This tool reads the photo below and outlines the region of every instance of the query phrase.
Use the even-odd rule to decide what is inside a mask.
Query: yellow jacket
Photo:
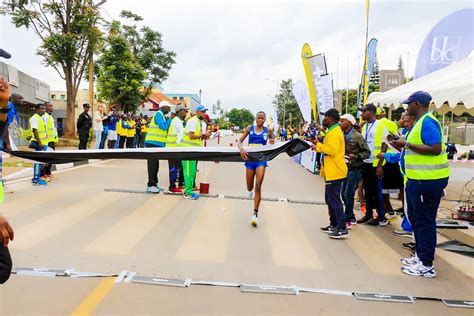
[[[329,128],[326,133],[324,140],[324,143],[318,142],[316,145],[316,151],[324,154],[321,171],[321,176],[324,176],[326,181],[331,181],[343,179],[347,178],[348,169],[344,159],[345,151],[345,142],[344,135],[338,123]]]

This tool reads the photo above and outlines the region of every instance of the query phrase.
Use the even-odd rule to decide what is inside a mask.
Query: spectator
[[[188,110],[182,105],[177,105],[174,109],[174,111],[168,131],[166,143],[166,147],[172,147],[170,148],[180,147],[182,139],[184,135],[184,121]],[[180,169],[182,175],[182,161],[178,159],[168,159],[169,169],[169,192],[174,193],[183,193],[180,187],[184,186],[184,177],[180,179]],[[178,187],[176,187],[176,181],[178,181]]]
[[[113,149],[116,147],[117,137],[117,128],[118,114],[115,108],[115,106],[111,106],[111,107],[108,120],[108,132],[107,137],[108,143],[107,145],[108,149]]]
[[[84,103],[86,104],[83,104],[83,112],[79,115],[77,123],[77,129],[79,136],[79,148],[77,149],[83,150],[87,149],[87,145],[89,138],[89,132],[92,125],[92,120],[88,112],[90,110],[90,106],[88,103]]]
[[[53,113],[53,104],[50,102],[46,102],[44,103],[46,111],[44,115],[44,118],[47,125],[47,132],[48,140],[47,145],[50,149],[55,150],[55,145],[58,141],[58,134],[54,118],[52,115]],[[48,182],[50,181],[52,174],[51,169],[53,164],[45,164],[43,168],[42,167],[41,177]]]
[[[101,142],[102,138],[103,126],[103,120],[105,120],[106,116],[104,116],[104,109],[103,105],[99,104],[97,110],[94,114],[94,129],[96,142],[95,143],[95,149],[100,149]]]
[[[140,148],[144,148],[144,144],[147,132],[148,132],[148,117],[146,114],[144,117],[142,113],[140,113],[141,129],[141,131],[139,145]]]
[[[46,150],[49,139],[47,132],[47,124],[46,119],[44,116],[45,112],[45,108],[44,104],[40,103],[35,106],[36,113],[29,119],[30,128],[32,135],[32,137],[30,141],[29,148],[33,149],[36,151],[42,151]],[[38,163],[34,163],[33,172],[32,184],[36,186],[47,186],[47,180],[41,177],[42,167],[43,169],[43,164]]]
[[[450,142],[447,144],[447,148],[446,150],[448,154],[448,158],[449,160],[453,160],[454,159],[454,155],[457,154],[457,149],[455,143]]]
[[[134,141],[136,132],[136,128],[135,126],[136,124],[134,119],[133,119],[131,114],[127,114],[127,118],[126,122],[128,126],[127,130],[127,134],[126,145],[127,149],[132,148],[134,148]]]

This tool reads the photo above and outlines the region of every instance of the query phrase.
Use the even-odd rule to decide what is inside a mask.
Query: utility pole
[[[409,52],[407,52],[407,56],[406,67],[406,82],[408,82],[409,74]]]
[[[89,72],[88,76],[89,82],[89,103],[92,109],[91,114],[93,117],[94,113],[94,76],[93,55],[93,50],[94,52],[93,46],[92,48],[90,43],[88,48],[89,52]],[[88,2],[90,6],[90,10],[94,9],[93,8],[93,5],[92,0],[88,0]]]
[[[349,77],[349,55],[347,58],[347,76],[346,81],[347,79],[346,84],[346,99],[345,112],[347,115],[348,111],[348,93]]]

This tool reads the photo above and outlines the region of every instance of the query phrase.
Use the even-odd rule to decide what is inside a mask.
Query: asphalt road
[[[15,240],[10,246],[15,267],[60,268],[107,273],[119,273],[124,270],[135,271],[139,276],[216,281],[266,285],[294,285],[298,287],[463,299],[474,300],[474,267],[471,259],[443,251],[437,251],[436,265],[438,276],[434,279],[410,277],[401,273],[399,259],[409,253],[399,245],[409,239],[392,236],[392,229],[399,229],[396,223],[380,229],[356,224],[347,240],[331,240],[318,229],[328,223],[327,208],[323,205],[296,204],[285,202],[262,202],[259,228],[251,228],[252,201],[220,198],[202,198],[197,201],[186,200],[181,197],[103,191],[107,189],[121,189],[144,190],[146,183],[146,161],[110,160],[58,173],[48,187],[32,187],[28,180],[10,183],[14,193],[8,195],[2,209],[15,229]],[[186,288],[130,283],[113,283],[115,278],[77,278],[12,275],[11,279],[0,288],[0,315],[78,315],[221,314],[381,315],[409,314],[424,315],[472,315],[472,310],[446,307],[443,303],[434,301],[417,301],[413,304],[361,301],[353,297],[330,294],[301,293],[296,295],[241,293],[238,288],[193,285]],[[323,201],[325,188],[322,179],[309,173],[287,157],[281,156],[270,163],[263,186],[264,196]],[[211,193],[242,195],[246,194],[243,164],[234,163],[199,163],[199,180],[204,179],[204,169],[211,188]],[[167,187],[167,161],[161,163],[160,184]]]

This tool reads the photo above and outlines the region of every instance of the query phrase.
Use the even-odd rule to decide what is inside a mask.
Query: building
[[[178,100],[174,100],[163,93],[162,90],[157,89],[153,89],[152,92],[145,102],[141,104],[138,110],[138,112],[143,114],[144,115],[153,116],[153,115],[159,108],[159,106],[160,102],[164,101],[168,101],[170,104],[175,105],[179,103],[183,103],[184,102]]]
[[[22,95],[24,99],[24,103],[22,107],[17,107],[17,111],[21,127],[24,129],[29,129],[29,118],[35,113],[34,108],[35,104],[49,101],[50,86],[44,82],[27,74],[8,64],[0,62],[0,75],[8,79],[11,87],[11,93],[18,93]],[[15,121],[9,129],[12,138],[16,145],[27,145],[27,140],[21,140],[18,135],[18,127]]]
[[[397,87],[405,83],[406,81],[404,74],[404,70],[380,70],[380,92],[384,92]]]
[[[190,109],[191,112],[194,112],[195,108],[202,103],[200,101],[199,95],[195,94],[181,93],[165,93],[167,97],[171,98],[172,99],[181,103]]]

